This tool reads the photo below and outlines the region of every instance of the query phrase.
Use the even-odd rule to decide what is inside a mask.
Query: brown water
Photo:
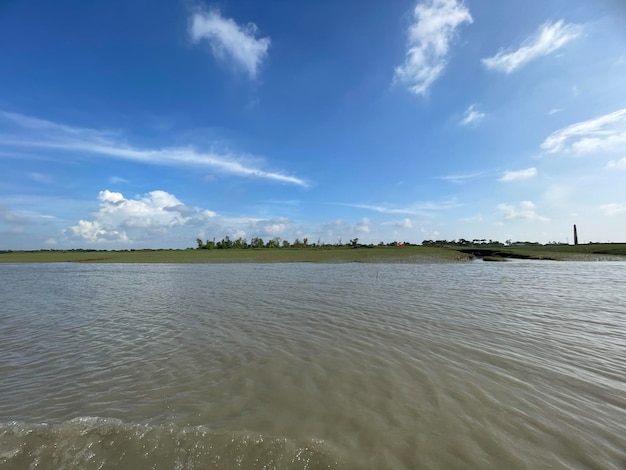
[[[352,264],[196,265],[100,265],[48,264],[0,265],[0,468],[318,469],[325,468],[418,469],[534,469],[539,468],[626,469],[626,263],[531,262],[477,263],[417,265]]]

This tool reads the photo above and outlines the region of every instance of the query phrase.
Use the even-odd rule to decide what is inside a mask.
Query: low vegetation
[[[414,246],[357,248],[343,246],[339,247],[310,247],[300,249],[285,249],[281,248],[271,249],[223,249],[199,250],[195,249],[177,250],[165,250],[95,251],[83,250],[51,251],[47,250],[37,251],[21,251],[0,253],[0,262],[72,262],[95,263],[256,263],[301,262],[333,263],[348,262],[396,262],[407,263],[430,262],[449,262],[463,260],[470,260],[474,256],[443,248]]]
[[[161,249],[126,250],[82,250],[0,251],[0,262],[11,263],[50,262],[113,263],[256,263],[301,262],[333,263],[348,262],[422,263],[466,261],[478,258],[487,261],[501,261],[512,258],[546,260],[626,260],[626,243],[572,245],[553,243],[545,245],[529,242],[501,242],[490,240],[456,241],[436,240],[426,240],[420,245],[400,242],[361,245],[356,237],[347,243],[325,244],[320,242],[310,243],[307,238],[290,242],[276,238],[266,242],[259,238],[254,238],[248,243],[245,239],[231,240],[226,237],[219,241],[207,241],[197,240],[197,247],[179,250]]]

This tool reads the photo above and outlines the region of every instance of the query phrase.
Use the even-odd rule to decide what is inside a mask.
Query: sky
[[[622,0],[510,0],[502,3],[477,0],[322,0],[303,2],[280,0],[225,0],[211,4],[191,0],[133,1],[6,0],[0,3],[0,250],[188,248],[196,246],[196,239],[255,237],[343,244],[357,237],[361,243],[447,239],[482,239],[573,243],[573,223],[582,242],[626,242],[626,3]]]

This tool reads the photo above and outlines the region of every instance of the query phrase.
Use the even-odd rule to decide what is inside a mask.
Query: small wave
[[[304,441],[240,432],[214,432],[204,426],[182,427],[171,425],[156,425],[125,423],[116,419],[93,417],[80,417],[58,424],[30,424],[14,422],[0,425],[0,468],[70,468],[93,469],[115,468],[220,469],[300,469],[337,468],[337,457],[324,441],[313,439]]]

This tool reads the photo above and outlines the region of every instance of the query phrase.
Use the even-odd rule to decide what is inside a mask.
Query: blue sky
[[[363,242],[474,238],[572,242],[572,224],[577,223],[581,241],[626,241],[626,4],[620,0],[564,0],[487,2],[476,0],[319,1],[311,2],[242,0],[205,3],[186,1],[31,1],[4,1],[0,6],[0,249],[81,248],[181,248],[194,246],[196,238],[255,237],[334,243],[357,237]]]

